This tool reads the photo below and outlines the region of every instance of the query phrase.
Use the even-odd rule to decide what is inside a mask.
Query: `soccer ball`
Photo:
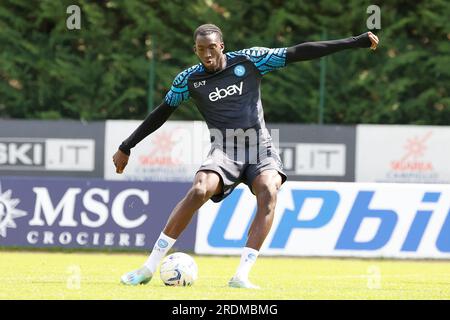
[[[198,274],[198,268],[196,263],[192,257],[187,254],[178,252],[166,256],[160,266],[160,277],[163,282],[166,286],[192,286],[197,278]]]

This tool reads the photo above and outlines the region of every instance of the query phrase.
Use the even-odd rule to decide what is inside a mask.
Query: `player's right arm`
[[[122,173],[124,169],[128,162],[129,156],[131,152],[131,149],[135,146],[146,137],[159,128],[165,123],[173,112],[174,112],[175,108],[169,105],[164,101],[150,113],[134,132],[125,140],[122,143],[113,157],[113,162],[116,167],[116,173]]]
[[[172,84],[172,87],[166,95],[164,101],[150,113],[134,132],[125,140],[121,144],[116,152],[113,156],[113,162],[116,168],[116,173],[122,173],[128,162],[132,147],[134,147],[142,140],[162,126],[181,103],[189,98],[189,93],[187,83],[187,77],[191,74],[192,68],[190,68],[178,74]]]

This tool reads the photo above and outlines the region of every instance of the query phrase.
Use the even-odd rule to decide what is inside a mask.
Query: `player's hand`
[[[379,40],[377,36],[371,32],[369,30],[368,35],[369,39],[371,42],[371,44],[370,49],[372,50],[376,50],[377,46],[379,42]]]
[[[113,156],[113,162],[116,168],[116,173],[121,174],[126,166],[128,162],[129,156],[123,152],[119,149]]]

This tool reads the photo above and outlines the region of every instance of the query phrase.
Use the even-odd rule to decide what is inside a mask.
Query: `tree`
[[[23,0],[5,0],[0,5],[0,116],[16,118],[68,118],[94,120],[117,118],[126,119],[142,119],[148,111],[148,78],[151,59],[156,59],[154,105],[162,100],[177,73],[198,62],[192,51],[192,33],[199,24],[214,23],[220,26],[224,33],[226,49],[230,51],[254,46],[283,47],[306,41],[319,41],[325,29],[328,39],[342,38],[366,32],[367,2],[360,0],[341,2],[322,0],[313,2],[272,0],[226,1],[201,0],[185,1],[128,0],[124,1],[78,1],[81,11],[81,30],[69,30],[66,25],[66,8],[74,3],[68,0],[59,1],[45,0],[38,2]],[[327,57],[325,123],[387,123],[450,124],[450,112],[448,95],[450,47],[448,39],[449,21],[444,13],[449,11],[449,1],[435,0],[410,2],[398,0],[381,5],[382,28],[378,33],[382,45],[374,52],[363,49],[345,51]],[[263,101],[266,119],[270,122],[292,122],[315,123],[318,117],[320,60],[291,64],[282,71],[276,71],[266,75],[262,85]],[[191,100],[175,112],[171,119],[201,119],[200,115]]]

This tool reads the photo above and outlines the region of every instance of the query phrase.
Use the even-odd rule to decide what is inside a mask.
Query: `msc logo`
[[[77,180],[29,179],[1,179],[0,184],[0,246],[50,246],[89,247],[96,246],[141,247],[145,246],[145,234],[141,233],[139,228],[148,220],[149,190],[125,187],[120,187],[121,183],[109,183],[92,180],[81,182]],[[19,203],[22,210],[17,209]]]
[[[209,94],[209,100],[213,102],[218,100],[223,99],[229,96],[236,95],[234,94],[242,95],[243,85],[243,81],[241,81],[238,86],[237,84],[228,86],[228,87],[224,89],[219,89],[217,86],[214,91]]]
[[[13,219],[21,217],[28,215],[26,212],[18,209],[15,207],[21,202],[17,199],[13,199],[11,196],[12,194],[11,190],[6,191],[2,194],[1,185],[0,186],[0,237],[6,238],[7,234],[7,228],[16,228],[16,225]]]
[[[234,69],[234,73],[235,75],[240,77],[244,75],[246,70],[245,71],[245,67],[242,65],[237,65]]]

